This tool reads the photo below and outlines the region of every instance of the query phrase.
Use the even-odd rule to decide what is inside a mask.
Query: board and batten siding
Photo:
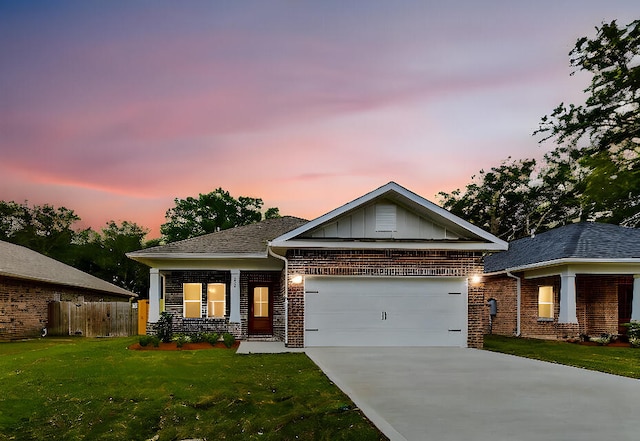
[[[459,236],[443,227],[420,216],[398,205],[387,202],[378,202],[364,207],[341,217],[335,221],[314,230],[301,237],[319,238],[364,239],[390,239],[437,240],[446,239],[450,240],[459,239]],[[393,222],[392,216],[394,212],[390,207],[395,207],[395,229],[388,226]],[[382,223],[385,227],[381,228]]]

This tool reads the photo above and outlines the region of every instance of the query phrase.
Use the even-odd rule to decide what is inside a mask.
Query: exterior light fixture
[[[474,274],[476,275],[472,275],[470,280],[472,284],[478,284],[482,282],[482,279],[480,275]]]
[[[291,280],[292,284],[301,284],[303,280],[303,279],[302,275],[296,274],[297,275],[293,275]]]

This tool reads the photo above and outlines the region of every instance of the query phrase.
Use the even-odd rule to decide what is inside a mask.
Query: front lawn
[[[640,378],[640,349],[623,347],[593,346],[587,346],[564,342],[508,337],[493,335],[486,335],[484,341],[484,349],[509,354],[572,366],[634,378]]]
[[[126,348],[138,338],[98,339],[78,338],[48,339],[0,344],[0,440],[40,440],[49,439],[72,440],[179,440],[184,439],[241,440],[374,440],[387,439],[354,406],[352,402],[303,354],[236,355],[234,350],[218,349],[195,351],[133,351]]]

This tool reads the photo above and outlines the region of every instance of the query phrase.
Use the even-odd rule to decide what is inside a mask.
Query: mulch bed
[[[137,343],[132,344],[127,348],[132,350],[153,351],[170,351],[193,350],[227,349],[236,349],[240,346],[240,341],[236,341],[231,348],[227,348],[221,341],[213,345],[206,342],[196,343],[186,343],[180,348],[177,347],[177,343],[173,342],[169,343],[160,343],[158,347],[155,347],[151,344],[144,347]]]

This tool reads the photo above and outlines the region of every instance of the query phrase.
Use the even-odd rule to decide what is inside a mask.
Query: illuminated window
[[[207,285],[207,302],[208,306],[207,311],[207,317],[224,317],[226,308],[226,285],[223,283],[212,283]]]
[[[254,317],[269,317],[269,297],[268,293],[269,291],[268,287],[255,287],[253,295]]]
[[[201,318],[202,287],[201,283],[183,283],[183,309],[184,311],[183,316],[186,318]]]
[[[554,303],[553,286],[539,286],[538,303],[538,315],[540,319],[554,319]]]

